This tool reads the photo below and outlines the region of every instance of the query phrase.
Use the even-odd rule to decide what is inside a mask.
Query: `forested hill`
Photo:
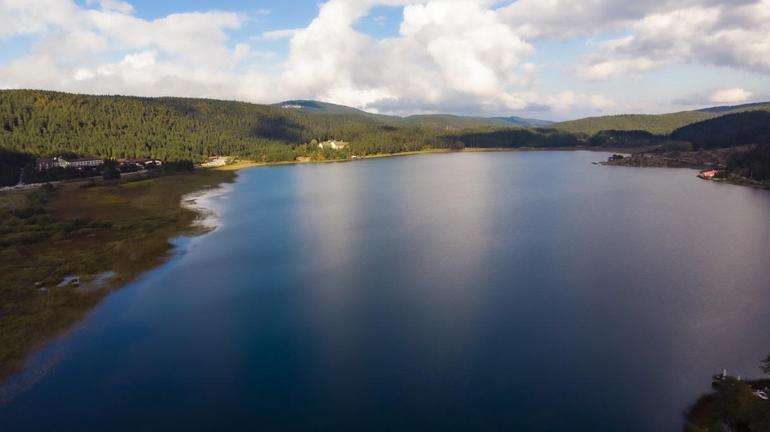
[[[199,161],[211,155],[228,155],[269,162],[294,160],[299,157],[344,158],[354,155],[383,154],[427,149],[504,146],[503,147],[577,145],[578,141],[553,130],[541,129],[526,130],[512,124],[510,119],[486,119],[451,116],[416,116],[403,118],[368,113],[351,108],[311,101],[291,101],[276,105],[262,105],[216,100],[173,98],[149,98],[114,96],[92,96],[30,90],[0,90],[0,150],[20,152],[30,157],[68,154],[100,156],[106,159],[133,157],[151,157],[169,161]],[[330,139],[342,140],[351,143],[345,152],[323,155],[310,142]]]
[[[758,103],[736,106],[713,107],[699,110],[657,115],[622,115],[594,117],[559,123],[555,127],[564,132],[593,135],[603,131],[613,130],[624,131],[644,131],[659,135],[667,135],[678,129],[694,123],[717,118],[721,116],[749,111],[761,110],[770,111],[770,103]]]
[[[674,131],[670,136],[673,140],[690,142],[696,150],[702,149],[726,148],[754,144],[770,146],[770,112],[764,111],[750,111],[746,112],[726,115],[718,118],[692,124]]]
[[[554,127],[565,132],[593,135],[602,131],[612,130],[625,131],[644,131],[660,135],[668,134],[681,127],[700,121],[714,118],[716,114],[698,111],[656,115],[623,115],[595,117],[560,123]]]
[[[479,130],[518,128],[529,123],[548,124],[542,121],[513,118],[482,118],[440,115],[401,117],[374,114],[347,107],[312,101],[289,101],[274,105],[261,105],[227,101],[179,98],[149,98],[114,96],[92,96],[30,90],[0,90],[0,147],[36,156],[70,153],[94,155],[112,158],[150,156],[166,160],[198,160],[211,155],[236,155],[262,161],[278,161],[291,160],[303,154],[299,147],[313,140],[339,139],[351,142],[351,151],[355,154],[390,153],[461,145],[457,137],[462,130],[473,130],[477,137]]]
[[[150,156],[166,160],[199,160],[208,155],[237,155],[258,160],[273,161],[294,160],[297,147],[312,140],[341,139],[351,142],[359,153],[384,153],[443,146],[437,133],[418,127],[398,128],[379,118],[348,113],[307,112],[279,107],[226,101],[174,98],[147,98],[112,96],[87,96],[44,91],[9,90],[0,92],[0,147],[37,156],[51,155],[66,152],[101,156],[107,158]]]
[[[208,156],[227,155],[268,162],[295,160],[299,157],[326,158],[347,158],[353,155],[383,154],[426,149],[476,147],[513,147],[636,146],[662,143],[671,136],[677,140],[692,142],[696,149],[737,145],[749,139],[765,140],[769,114],[761,111],[749,111],[739,115],[729,114],[734,111],[768,108],[765,106],[735,107],[717,112],[702,111],[656,116],[618,116],[577,121],[591,124],[590,130],[606,131],[589,135],[569,132],[576,129],[560,124],[558,128],[525,128],[509,126],[511,120],[438,115],[430,116],[395,117],[368,113],[351,108],[311,101],[296,101],[275,105],[264,105],[203,99],[91,96],[29,90],[0,90],[0,151],[5,152],[0,162],[17,167],[18,162],[8,151],[31,157],[69,154],[99,156],[106,159],[137,157],[151,157],[169,161],[199,161]],[[330,139],[348,141],[351,147],[333,154],[320,154],[317,146],[308,145],[314,140],[323,141]],[[681,122],[693,125],[682,129]],[[651,135],[643,130],[650,130],[660,135]],[[705,119],[713,122],[698,123]]]

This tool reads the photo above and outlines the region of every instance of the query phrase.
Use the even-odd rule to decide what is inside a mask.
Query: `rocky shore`
[[[704,150],[685,152],[667,152],[660,149],[635,153],[629,156],[625,156],[621,158],[614,157],[604,163],[605,165],[616,166],[647,167],[659,167],[705,169],[713,169],[726,168],[731,157],[754,150],[755,146],[750,145],[740,147],[711,150]]]

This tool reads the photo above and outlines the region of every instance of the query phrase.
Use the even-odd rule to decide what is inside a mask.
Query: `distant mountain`
[[[314,113],[336,114],[360,116],[377,120],[390,125],[399,126],[424,127],[449,130],[488,127],[519,127],[524,128],[553,126],[554,122],[542,120],[516,117],[485,117],[463,116],[444,114],[437,114],[415,115],[404,117],[376,114],[345,106],[310,100],[291,100],[274,105],[286,109]]]
[[[507,124],[522,127],[550,127],[556,124],[556,122],[544,120],[518,117],[513,116],[509,117],[498,117],[494,119],[501,120]]]
[[[639,115],[635,114],[594,117],[559,123],[554,126],[564,132],[592,135],[602,131],[613,130],[627,131],[632,130],[638,130],[645,131],[660,135],[666,135],[671,133],[675,130],[691,124],[719,117],[725,115],[757,110],[770,111],[770,103],[765,102],[734,106],[725,106],[706,108],[698,110],[656,115]]]
[[[346,106],[311,100],[291,100],[275,104],[274,106],[289,110],[301,111],[301,112],[325,114],[348,115],[355,115],[373,118],[378,118],[383,120],[392,119],[397,117],[386,116],[372,113]]]
[[[417,127],[424,127],[449,130],[488,127],[512,127],[515,125],[509,125],[496,119],[480,117],[470,117],[441,114],[431,114],[427,115],[415,115],[402,118],[402,122],[407,125]]]

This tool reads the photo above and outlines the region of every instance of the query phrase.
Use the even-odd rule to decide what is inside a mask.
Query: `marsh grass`
[[[123,285],[166,259],[171,248],[169,240],[175,236],[193,233],[192,223],[198,215],[180,205],[182,196],[191,192],[233,180],[234,172],[208,170],[194,173],[173,175],[111,183],[74,183],[28,191],[17,191],[0,194],[0,321],[0,379],[5,378],[19,368],[26,356],[49,339],[66,331],[113,289]],[[109,270],[117,273],[104,288],[91,291],[72,286],[59,288],[58,284],[67,276],[77,275],[86,280]]]

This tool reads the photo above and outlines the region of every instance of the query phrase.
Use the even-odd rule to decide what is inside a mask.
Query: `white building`
[[[318,145],[320,149],[324,149],[341,150],[346,148],[350,145],[347,143],[342,141],[330,140],[331,141],[327,141],[319,143]]]

